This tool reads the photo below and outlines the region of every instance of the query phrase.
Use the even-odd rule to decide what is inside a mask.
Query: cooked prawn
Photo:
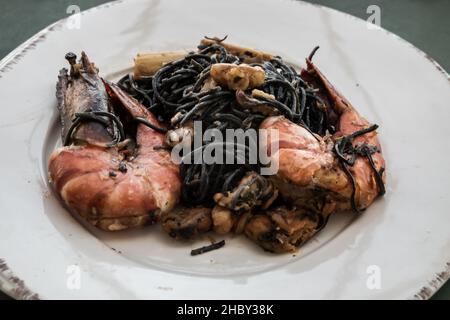
[[[76,115],[82,112],[89,115],[72,130],[64,130],[67,145],[54,151],[50,157],[48,168],[51,183],[64,202],[71,210],[99,228],[110,231],[122,230],[158,220],[161,213],[170,211],[178,201],[181,185],[178,166],[171,161],[170,153],[162,147],[164,143],[164,135],[160,133],[162,126],[146,108],[125,93],[116,85],[104,83],[83,52],[81,63],[69,77],[66,72],[61,71],[58,85],[60,97],[59,108],[67,126],[67,114]],[[117,114],[122,114],[124,119],[138,119],[135,137],[136,148],[132,148],[133,137],[118,143],[104,139],[117,130],[110,129],[108,119],[117,119],[116,115],[104,117],[107,113],[91,113],[101,103],[110,112],[117,110]],[[81,126],[87,127],[95,122],[95,131],[83,130],[83,135],[77,135]],[[102,131],[106,134],[95,134]],[[130,128],[129,136],[133,135]]]

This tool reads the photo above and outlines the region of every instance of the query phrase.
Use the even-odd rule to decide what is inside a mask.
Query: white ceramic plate
[[[404,41],[382,29],[368,29],[365,22],[332,10],[300,2],[266,0],[256,1],[121,1],[98,7],[81,14],[80,29],[69,29],[66,21],[60,21],[41,32],[19,47],[0,62],[0,132],[2,151],[0,161],[0,288],[15,298],[177,298],[182,299],[205,298],[299,299],[304,298],[429,298],[450,275],[450,238],[449,227],[450,183],[448,130],[450,91],[448,75],[425,54]],[[174,242],[161,232],[158,226],[120,233],[104,233],[82,225],[63,208],[49,188],[46,171],[47,158],[60,137],[54,96],[57,71],[65,65],[64,54],[69,51],[86,51],[99,67],[103,76],[114,79],[129,68],[136,52],[192,48],[203,35],[221,35],[229,34],[229,41],[277,53],[295,64],[302,65],[305,57],[316,44],[322,47],[315,57],[315,62],[348,99],[371,121],[380,125],[381,138],[388,167],[388,193],[357,218],[350,214],[335,215],[322,232],[296,254],[275,255],[266,253],[243,237],[227,238],[227,244],[223,249],[194,257],[189,256],[190,249],[205,244],[206,240],[187,244]]]

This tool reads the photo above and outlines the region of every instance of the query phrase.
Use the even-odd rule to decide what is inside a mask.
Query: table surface
[[[306,0],[312,3],[328,6],[367,20],[369,15],[366,11],[369,5],[378,5],[381,10],[381,26],[407,40],[430,55],[448,71],[450,66],[450,20],[447,16],[450,11],[450,0],[399,0],[395,1],[385,0]],[[67,16],[66,10],[69,5],[77,5],[83,10],[107,2],[103,0],[42,0],[38,1],[28,0],[0,0],[1,9],[0,15],[0,59],[37,32],[53,22]],[[434,295],[433,299],[450,299],[450,283],[446,283],[439,292]],[[9,298],[0,292],[0,300]]]

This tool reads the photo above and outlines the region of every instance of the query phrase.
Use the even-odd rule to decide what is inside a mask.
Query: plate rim
[[[18,63],[28,52],[36,47],[41,42],[45,41],[47,35],[53,31],[59,30],[68,19],[68,17],[58,20],[44,28],[23,42],[0,60],[0,78],[8,72],[14,69],[14,65]],[[0,258],[0,278],[3,282],[0,282],[0,290],[7,295],[15,299],[39,299],[38,293],[31,292],[24,284],[22,280],[14,276],[13,270],[9,269],[5,261]],[[430,299],[450,278],[450,261],[448,261],[439,272],[436,272],[434,278],[428,281],[428,286],[423,286],[409,299],[426,300]],[[407,40],[396,34],[380,26],[375,27],[388,36],[399,41],[413,49],[427,60],[450,82],[450,74],[430,55]],[[291,3],[301,3],[312,6],[346,16],[347,18],[368,22],[363,19],[345,12],[323,5],[308,2],[301,0],[283,0],[280,2]],[[108,8],[118,4],[132,1],[126,0],[114,0],[93,7],[80,12],[80,15],[99,10]]]

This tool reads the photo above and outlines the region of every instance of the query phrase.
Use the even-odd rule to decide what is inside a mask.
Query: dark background
[[[365,13],[368,6],[374,4],[381,8],[381,26],[407,40],[428,54],[436,60],[448,71],[450,70],[450,17],[450,0],[321,0],[306,0],[309,2],[327,6],[367,20],[369,14]],[[0,59],[37,32],[53,22],[67,16],[66,10],[69,5],[77,5],[83,10],[107,2],[103,0],[41,0],[37,1],[29,0],[0,0]],[[450,283],[447,283],[434,297],[434,299],[450,299]],[[0,300],[8,297],[0,293]]]

